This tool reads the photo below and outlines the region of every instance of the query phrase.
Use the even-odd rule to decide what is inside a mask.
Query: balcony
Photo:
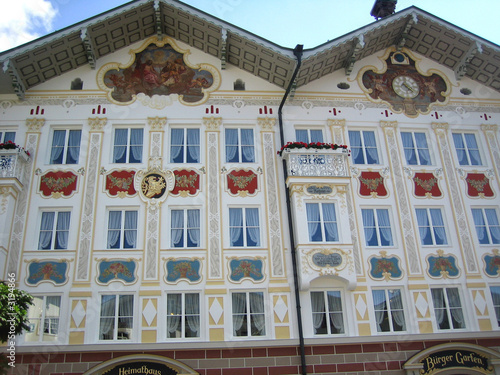
[[[343,148],[339,148],[335,150],[329,149],[287,149],[283,150],[282,155],[283,159],[286,160],[287,170],[289,177],[349,177],[348,162],[349,151]]]
[[[25,169],[30,159],[27,153],[23,150],[15,148],[17,149],[0,149],[0,185],[11,184],[11,182],[6,182],[12,179],[17,179],[17,182],[22,185],[24,183],[23,178]]]

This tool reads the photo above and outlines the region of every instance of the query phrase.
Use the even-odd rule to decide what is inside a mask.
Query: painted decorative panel
[[[441,197],[442,193],[439,187],[438,182],[438,178],[432,173],[416,173],[413,177],[414,185],[414,192],[415,196],[420,197]]]
[[[437,250],[438,255],[431,255],[426,258],[428,265],[428,273],[431,277],[436,278],[454,278],[459,276],[460,272],[456,264],[457,261],[455,256],[452,255],[444,256],[444,250]]]
[[[369,273],[372,278],[382,280],[382,279],[389,280],[402,279],[403,273],[399,264],[400,260],[397,256],[392,256],[388,257],[385,251],[381,251],[379,256],[373,256],[369,258],[370,269]]]
[[[494,193],[490,185],[490,180],[482,173],[468,173],[465,179],[467,186],[467,192],[468,196],[473,197],[493,197]]]
[[[200,175],[196,171],[192,170],[176,170],[173,171],[175,178],[175,184],[171,194],[176,195],[186,196],[191,195],[191,196],[196,195],[200,188]]]
[[[166,269],[166,281],[170,283],[175,283],[181,280],[185,280],[194,283],[200,282],[202,278],[201,273],[201,263],[200,259],[180,259],[168,258],[165,265]]]
[[[255,281],[261,281],[264,279],[263,268],[263,261],[258,258],[242,258],[234,259],[234,258],[229,260],[230,275],[229,276],[230,280],[238,282],[244,279],[251,279]]]
[[[40,183],[39,190],[42,196],[47,197],[57,198],[62,197],[69,197],[75,192],[77,188],[78,176],[70,171],[50,171],[40,176]]]
[[[42,282],[46,281],[50,281],[57,285],[61,285],[66,283],[67,281],[68,263],[65,261],[35,261],[30,262],[28,266],[27,278],[26,282],[30,285],[37,285]]]
[[[134,187],[134,181],[135,171],[121,170],[116,170],[107,174],[105,180],[105,189],[110,196],[117,196],[121,198],[128,196],[132,196],[136,194],[136,191]]]
[[[500,275],[500,253],[498,249],[494,249],[492,254],[486,254],[483,258],[485,266],[484,270],[487,275],[493,277],[499,277]]]
[[[136,277],[135,273],[136,269],[136,262],[133,260],[119,260],[111,259],[113,260],[104,259],[99,262],[97,267],[98,269],[98,274],[97,281],[102,284],[107,284],[113,281],[122,281],[126,283],[132,283],[136,281]]]
[[[258,189],[258,177],[256,173],[251,170],[243,169],[238,170],[233,170],[227,174],[227,187],[230,193],[234,195],[239,195],[243,196],[250,195],[254,195]]]
[[[359,192],[361,196],[372,196],[376,197],[378,196],[383,197],[388,195],[387,191],[384,184],[384,176],[383,178],[379,172],[362,171],[359,177],[360,184],[360,188]]]

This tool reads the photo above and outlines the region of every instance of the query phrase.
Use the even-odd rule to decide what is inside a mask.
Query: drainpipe
[[[301,308],[300,300],[299,283],[297,271],[297,259],[294,236],[290,198],[290,193],[287,184],[288,173],[285,160],[282,160],[283,165],[286,201],[290,238],[291,253],[292,259],[294,284],[299,336],[302,375],[307,375],[307,374],[304,339],[303,330]],[[294,71],[285,93],[280,104],[278,111],[279,126],[281,146],[285,145],[284,139],[282,111],[284,105],[286,101],[301,65],[301,61],[303,50],[303,45],[298,44],[294,49],[293,52],[297,60],[297,64]]]

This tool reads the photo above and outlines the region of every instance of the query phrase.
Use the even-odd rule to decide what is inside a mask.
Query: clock
[[[392,83],[392,87],[395,93],[399,96],[403,98],[410,98],[408,99],[414,98],[419,95],[420,89],[419,85],[416,80],[409,76],[405,75],[399,75],[394,79]]]

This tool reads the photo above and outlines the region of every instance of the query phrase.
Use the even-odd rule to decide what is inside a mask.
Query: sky
[[[376,21],[369,14],[375,0],[184,0],[183,2],[257,35],[283,47],[293,48],[298,44],[303,44],[305,49],[314,47]],[[121,0],[0,0],[5,3],[0,14],[0,52],[12,48],[129,2]],[[398,0],[396,11],[405,9],[413,5],[500,46],[500,28],[497,23],[500,12],[500,0]]]

